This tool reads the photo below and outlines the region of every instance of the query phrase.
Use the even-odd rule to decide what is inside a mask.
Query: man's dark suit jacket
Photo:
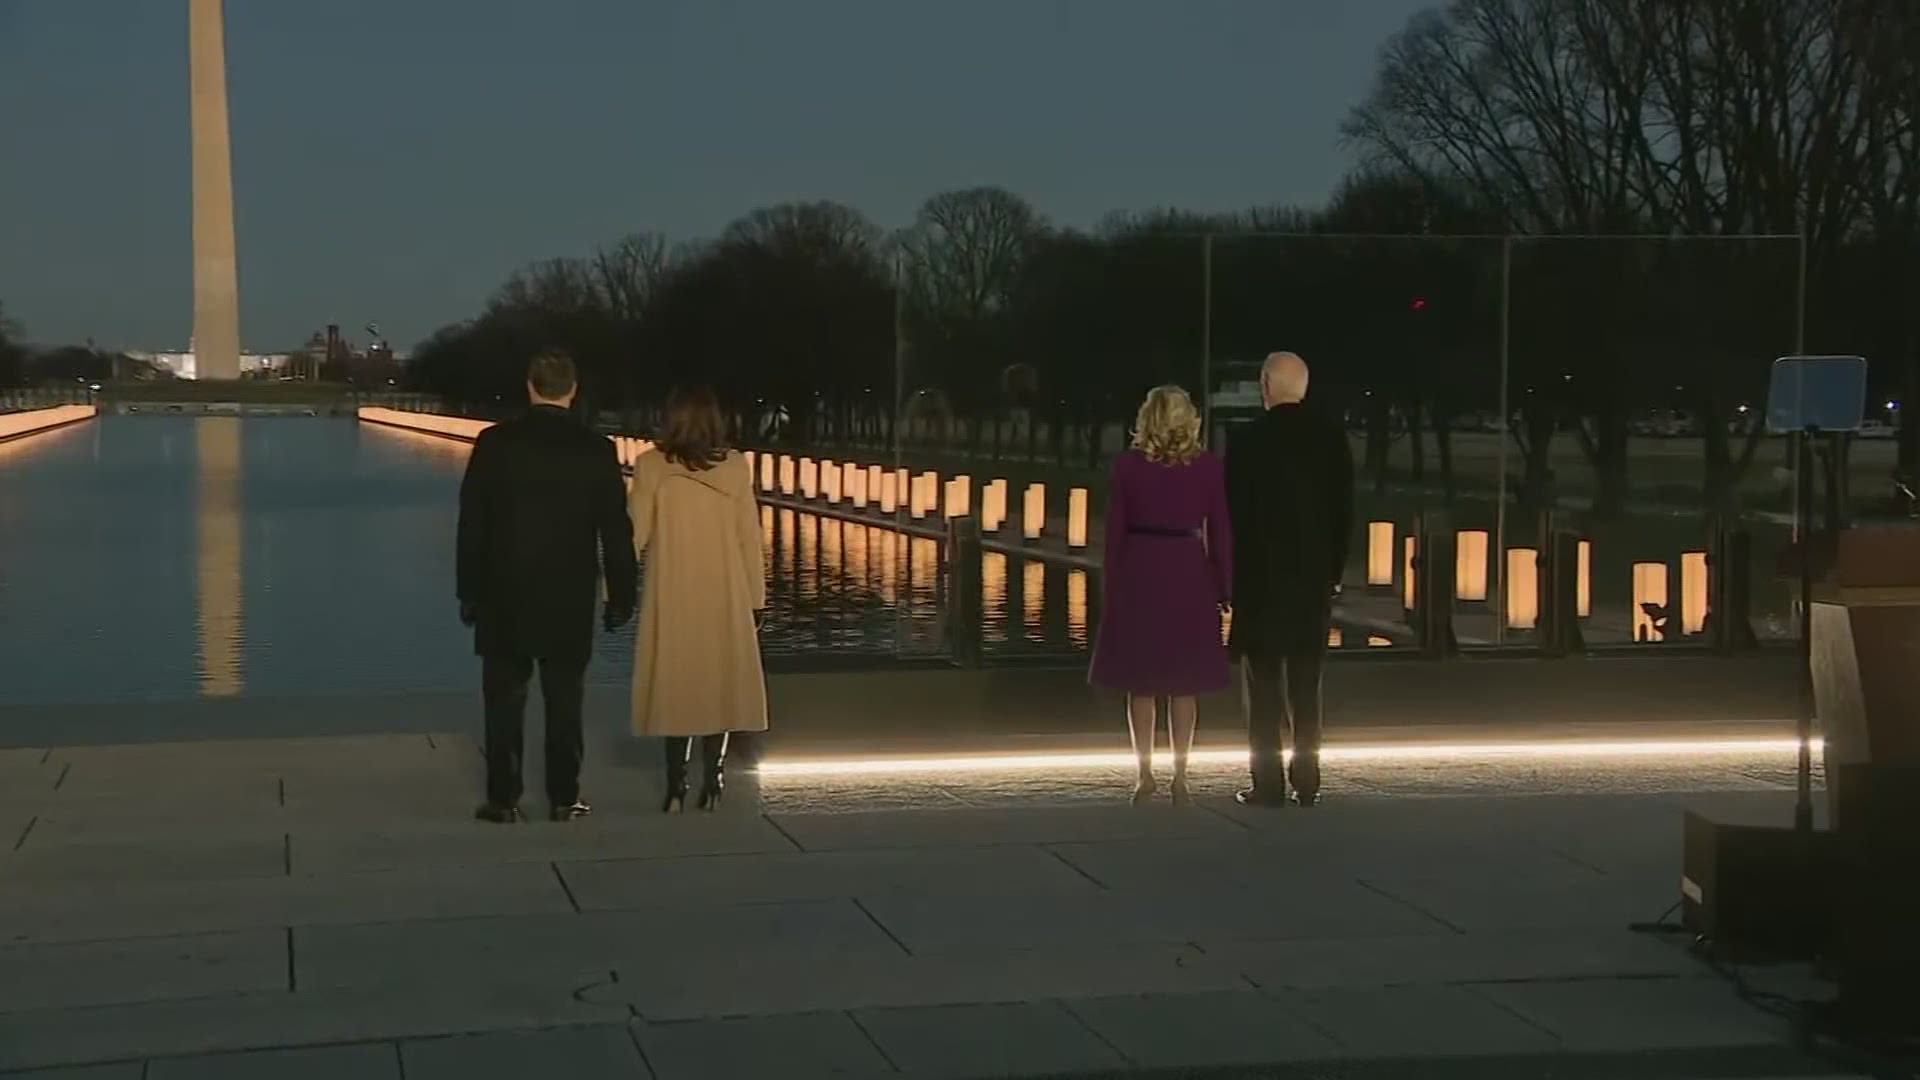
[[[463,609],[475,615],[475,652],[484,655],[583,660],[590,654],[600,571],[603,566],[610,605],[631,609],[637,592],[636,564],[622,473],[611,441],[586,429],[562,408],[536,405],[526,416],[487,428],[475,442],[461,490],[457,546],[457,595]]]
[[[1306,406],[1281,404],[1236,432],[1230,441],[1226,462],[1229,508],[1236,550],[1230,647],[1234,656],[1284,656],[1326,647],[1333,590],[1343,576],[1353,524],[1353,461],[1346,435],[1337,423]]]

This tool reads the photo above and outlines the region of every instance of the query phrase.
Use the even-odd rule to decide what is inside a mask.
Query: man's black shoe
[[[551,810],[551,820],[555,822],[567,822],[590,815],[592,811],[590,805],[581,800],[575,800],[573,803],[553,806]]]
[[[1235,800],[1238,804],[1251,807],[1272,808],[1280,808],[1287,805],[1286,797],[1282,795],[1275,797],[1258,788],[1248,788],[1236,793]]]
[[[501,824],[511,824],[522,820],[521,811],[517,805],[488,802],[476,809],[474,817],[478,820]]]

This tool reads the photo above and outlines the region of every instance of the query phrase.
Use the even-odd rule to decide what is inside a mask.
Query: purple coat
[[[1222,462],[1209,452],[1184,465],[1155,464],[1139,451],[1129,451],[1114,462],[1107,510],[1104,564],[1104,608],[1089,676],[1094,685],[1141,695],[1184,696],[1221,691],[1231,685],[1230,665],[1223,642],[1220,606],[1231,599],[1232,543]]]

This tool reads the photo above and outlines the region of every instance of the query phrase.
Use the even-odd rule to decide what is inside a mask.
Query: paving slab
[[[1246,988],[1246,982],[1230,968],[1186,946],[1056,947],[1029,949],[986,949],[913,957],[900,952],[844,951],[825,958],[784,949],[714,953],[698,964],[682,964],[672,978],[662,978],[660,965],[623,969],[620,982],[583,991],[583,1001],[628,1003],[646,1019],[658,1021],[875,1007],[999,1003],[1120,993],[1183,993]]]
[[[31,799],[37,799],[51,792],[61,770],[47,766],[49,751],[33,748],[0,749],[0,801],[0,806],[14,806],[17,800],[21,805]]]
[[[572,906],[551,867],[532,863],[495,866],[467,866],[210,881],[117,882],[108,890],[95,883],[48,885],[33,882],[0,884],[0,941],[21,943],[74,941],[183,934],[239,929],[571,912]]]
[[[67,843],[43,836],[37,824],[17,850],[0,850],[0,880],[19,883],[112,882],[116,887],[130,882],[274,877],[288,872],[285,837],[268,831],[252,835],[205,837],[188,832],[155,830],[155,835]],[[140,830],[130,828],[115,835],[123,837]]]
[[[1462,834],[1430,834],[1346,828],[1309,831],[1305,829],[1177,839],[1053,845],[1054,852],[1090,877],[1113,889],[1164,889],[1188,882],[1277,892],[1296,887],[1303,880],[1355,879],[1387,872],[1497,875],[1519,873],[1595,880],[1599,872],[1532,845]]]
[[[186,936],[52,945],[0,947],[0,1012],[212,996],[287,988],[288,969],[287,938],[283,931],[247,931]]]
[[[575,1080],[644,1080],[652,1075],[642,1058],[628,1024],[609,1026],[581,1026],[532,1031],[503,1032],[402,1042],[400,1047],[406,1080],[522,1080],[529,1077],[552,1076]]]
[[[1081,1072],[1125,1066],[1124,1059],[1059,1002],[1049,1001],[1006,1004],[864,1009],[854,1013],[854,1018],[893,1064],[909,1076],[971,1078]]]
[[[351,990],[280,992],[96,1007],[23,1011],[0,1014],[0,1071],[127,1060],[144,1056],[162,1058],[269,1049],[293,1048],[586,1023],[624,1023],[631,1015],[624,1006],[598,1006],[576,1000],[574,984],[543,981],[537,973],[509,981],[483,982],[473,979],[446,983],[430,996],[411,989],[389,992]]]
[[[1232,967],[1256,985],[1266,988],[1352,988],[1600,978],[1702,977],[1706,971],[1683,951],[1663,941],[1617,929],[1567,932],[1530,931],[1368,938],[1325,938],[1314,940],[1242,940],[1202,937],[1196,942],[1210,958]]]
[[[559,868],[579,906],[587,910],[723,901],[736,903],[857,897],[898,893],[962,896],[1082,895],[1100,891],[1098,885],[1043,848],[1007,846],[920,851],[903,849],[862,850],[559,863]]]
[[[948,810],[938,813],[889,811],[821,814],[773,814],[772,819],[806,851],[876,848],[966,847],[999,844],[1035,844],[1218,835],[1238,828],[1233,822],[1198,808],[1177,811],[1167,807],[1099,806],[1050,806]]]
[[[1268,991],[1303,1022],[1332,1037],[1349,1057],[1422,1058],[1449,1056],[1503,1056],[1552,1052],[1561,1048],[1558,1037],[1466,988],[1441,986],[1403,986],[1377,988]]]
[[[1791,1034],[1788,1024],[1740,1002],[1729,987],[1716,980],[1689,979],[1601,980],[1569,982],[1489,984],[1473,990],[1538,1027],[1553,1032],[1569,1049],[1613,1052],[1755,1046],[1786,1042]]]
[[[507,980],[517,973],[543,973],[556,979],[576,979],[575,986],[604,979],[615,969],[643,978],[655,971],[713,961],[717,952],[788,956],[818,965],[848,952],[896,953],[900,948],[855,905],[846,901],[798,902],[692,907],[300,928],[294,931],[296,984],[304,987],[429,986],[470,978]]]
[[[896,1071],[858,1026],[845,1013],[831,1012],[760,1018],[747,1018],[644,1025],[639,1030],[639,1040],[657,1080],[709,1080],[720,1077],[779,1077],[783,1080],[810,1080],[817,1077],[876,1077],[897,1075]]]
[[[140,1061],[112,1064],[67,1068],[4,1073],[5,1080],[145,1080],[145,1063]]]
[[[1384,874],[1367,878],[1366,885],[1461,931],[1568,928],[1624,928],[1631,923],[1657,920],[1681,897],[1677,864],[1667,887],[1630,878],[1555,875],[1542,878],[1523,874],[1459,876]]]
[[[248,804],[237,800],[223,804],[216,798],[208,802],[168,800],[152,805],[140,798],[86,800],[65,797],[63,792],[41,807],[29,844],[36,850],[73,846],[105,846],[110,848],[130,843],[166,850],[186,839],[196,849],[228,844],[253,844],[264,848],[283,847],[290,820],[270,793]],[[217,865],[207,871],[213,874],[225,872]],[[284,873],[284,849],[279,870]]]
[[[1326,1034],[1307,1025],[1286,1005],[1251,990],[1208,993],[1092,997],[1067,1002],[1067,1006],[1107,1043],[1114,1047],[1134,1065],[1152,1068],[1219,1066],[1329,1060],[1342,1056],[1341,1047]]]
[[[1184,887],[1175,881],[1155,891],[1093,892],[1081,895],[987,896],[934,896],[897,893],[862,898],[865,908],[910,950],[917,953],[957,949],[1028,946],[1062,943],[1187,942],[1206,936],[1231,938],[1358,937],[1448,933],[1450,929],[1416,909],[1351,882],[1308,881],[1270,894],[1229,888],[1215,889],[1203,880]]]
[[[273,1050],[154,1060],[149,1063],[146,1080],[341,1080],[400,1080],[402,1073],[394,1045],[386,1043]]]
[[[434,865],[463,865],[643,857],[653,858],[794,851],[792,842],[762,817],[742,815],[663,815],[615,820],[595,817],[560,825],[546,821],[501,826],[472,821],[470,805],[437,822],[321,823],[293,832],[292,862],[296,872],[358,871]]]

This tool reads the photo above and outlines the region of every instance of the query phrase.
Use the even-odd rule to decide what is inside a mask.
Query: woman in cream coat
[[[645,562],[633,688],[633,732],[666,738],[666,812],[684,810],[693,737],[701,737],[705,775],[698,805],[712,811],[720,801],[729,732],[762,731],[767,727],[766,691],[757,631],[766,600],[760,521],[749,468],[742,454],[726,447],[726,422],[710,389],[676,390],[669,398],[666,422],[653,451],[639,456],[628,500],[636,551]]]

